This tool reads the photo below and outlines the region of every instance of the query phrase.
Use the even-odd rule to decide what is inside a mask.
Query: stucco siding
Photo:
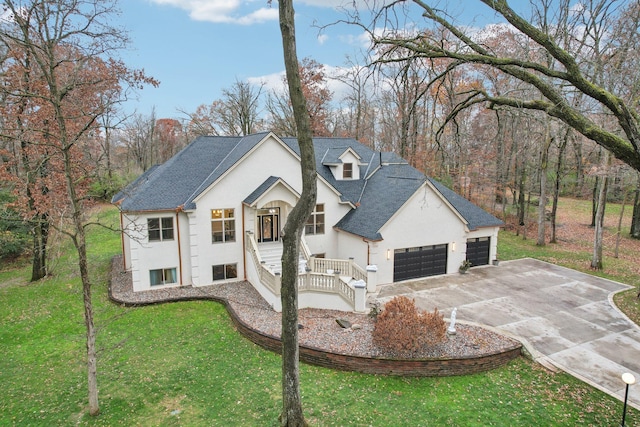
[[[422,185],[394,216],[381,230],[384,241],[379,243],[379,247],[374,262],[378,267],[378,279],[380,284],[393,283],[394,259],[394,250],[405,248],[444,244],[448,244],[447,265],[447,273],[455,271],[465,257],[464,250],[466,246],[466,239],[465,224],[457,214],[436,194],[428,186]]]
[[[297,191],[301,191],[301,182],[299,162],[286,148],[273,138],[268,138],[256,147],[249,155],[244,158],[207,191],[196,199],[197,213],[197,220],[194,226],[196,232],[192,234],[199,249],[198,261],[199,265],[199,285],[210,284],[213,280],[212,265],[237,264],[238,279],[244,279],[243,250],[243,200],[248,196],[270,176],[276,171],[278,176]],[[212,242],[211,229],[211,209],[234,209],[235,225],[235,241],[229,242]],[[284,188],[276,187],[274,195],[285,190]],[[290,193],[281,195],[290,198]],[[245,214],[245,224],[248,219]],[[255,222],[253,226],[255,232]]]
[[[175,214],[170,212],[159,212],[155,213],[132,215],[128,215],[128,222],[127,237],[129,240],[128,244],[131,248],[131,267],[134,272],[133,279],[134,291],[151,289],[150,270],[176,268],[176,282],[172,285],[178,285],[180,278],[180,260],[179,256],[177,232],[175,222]],[[154,241],[149,241],[147,223],[147,219],[152,218],[173,218],[174,231],[172,240]]]
[[[337,231],[332,228],[351,208],[348,204],[340,204],[340,196],[322,180],[317,180],[317,204],[324,204],[325,219],[324,233],[316,235],[305,235],[305,239],[310,249],[313,254],[325,254],[327,258],[336,258],[338,253]]]

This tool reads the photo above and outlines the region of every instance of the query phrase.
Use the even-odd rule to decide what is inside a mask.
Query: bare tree
[[[282,304],[282,382],[283,410],[281,416],[281,426],[298,427],[306,425],[303,413],[299,385],[298,312],[297,274],[301,235],[305,224],[315,205],[317,196],[317,183],[315,157],[310,116],[302,86],[296,50],[294,12],[292,0],[280,0],[279,5],[280,26],[282,35],[284,59],[290,99],[295,119],[301,159],[302,192],[298,201],[290,213],[284,228],[282,264],[283,265],[281,298]]]
[[[570,16],[583,21],[582,29],[599,28],[599,34],[614,34],[620,26],[626,28],[625,42],[610,41],[604,49],[597,49],[590,36],[579,40],[580,34],[573,34],[575,43],[564,46],[551,32],[516,13],[505,0],[479,0],[501,16],[540,51],[540,55],[527,58],[497,55],[461,26],[456,26],[446,13],[421,0],[412,1],[420,9],[430,31],[418,31],[409,35],[400,31],[406,27],[407,10],[401,10],[407,1],[396,1],[377,10],[375,22],[364,24],[356,19],[356,23],[367,29],[375,45],[386,46],[388,52],[400,51],[408,53],[406,59],[423,58],[449,60],[446,73],[470,65],[490,68],[521,81],[539,92],[540,97],[536,99],[519,98],[516,93],[505,94],[493,92],[489,86],[467,90],[458,110],[481,102],[491,108],[503,106],[541,111],[564,122],[577,131],[604,147],[619,159],[640,171],[640,117],[625,88],[608,88],[595,79],[595,70],[588,66],[593,62],[582,59],[606,52],[610,58],[625,58],[634,53],[640,36],[637,19],[626,19],[627,15],[637,17],[637,1],[627,5],[615,0],[603,0],[581,3],[582,9],[570,9],[572,5],[564,0],[557,5],[558,10],[552,16]],[[590,113],[596,107],[615,118],[615,128],[604,126],[593,119]],[[573,96],[578,93],[585,97],[585,102],[594,108],[586,111],[573,105]],[[606,61],[605,74],[616,74],[619,61]],[[401,14],[403,27],[388,28],[388,22],[398,22]],[[548,28],[555,28],[555,22],[550,21]],[[385,26],[387,31],[380,32],[380,26]],[[544,0],[540,4],[551,5]],[[384,55],[377,61],[385,61]],[[443,39],[443,34],[450,38]]]
[[[332,133],[328,127],[329,111],[329,104],[334,94],[327,87],[327,80],[323,65],[312,59],[307,57],[300,62],[298,72],[300,76],[301,89],[306,100],[307,111],[310,118],[310,127],[314,136],[328,136]],[[268,96],[266,107],[270,117],[270,129],[283,136],[297,136],[297,122],[295,118],[294,106],[291,101],[288,87],[282,92],[274,91]],[[288,75],[284,79],[287,84]]]
[[[107,0],[5,0],[0,40],[13,51],[17,60],[12,64],[20,75],[39,84],[23,86],[19,81],[10,88],[16,104],[25,106],[14,111],[16,121],[27,120],[17,137],[31,148],[45,166],[49,185],[47,191],[39,195],[35,208],[37,212],[58,216],[51,223],[56,225],[58,231],[70,237],[77,252],[79,273],[82,285],[86,346],[89,413],[95,415],[99,414],[97,377],[96,332],[94,325],[90,275],[85,230],[87,226],[87,190],[92,169],[83,154],[83,148],[98,126],[98,118],[114,104],[123,99],[116,95],[121,84],[135,86],[156,82],[145,77],[143,73],[130,71],[120,61],[109,58],[110,54],[126,45],[125,33],[109,24],[115,10],[115,2]],[[19,59],[29,59],[29,69],[25,68],[25,62]]]
[[[214,101],[209,105],[200,105],[194,113],[185,113],[189,119],[189,132],[192,136],[205,135],[227,135],[236,136],[252,134],[264,128],[260,115],[260,101],[264,84],[257,86],[247,82],[237,80],[230,88],[223,89],[222,98]]]

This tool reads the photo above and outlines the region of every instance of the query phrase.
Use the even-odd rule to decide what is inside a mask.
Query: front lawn
[[[94,297],[99,350],[98,373],[101,415],[92,419],[86,412],[87,402],[81,288],[72,255],[59,262],[54,276],[37,283],[28,284],[29,266],[0,272],[0,373],[0,426],[65,426],[276,426],[280,407],[280,357],[246,340],[235,331],[224,308],[215,302],[185,302],[135,308],[124,308],[111,303],[107,297],[106,274],[110,257],[120,251],[119,236],[105,229],[92,228],[90,238],[91,264],[95,272]],[[312,426],[567,426],[584,425],[599,426],[619,424],[622,411],[621,402],[563,373],[553,374],[533,363],[521,358],[500,369],[484,374],[444,378],[399,378],[334,371],[305,365],[301,365],[301,386],[305,413]],[[627,418],[628,425],[640,424],[640,412],[630,408]],[[116,211],[108,207],[108,219],[115,221]]]

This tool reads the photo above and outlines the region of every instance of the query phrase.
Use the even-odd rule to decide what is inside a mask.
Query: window
[[[156,241],[173,240],[174,238],[173,217],[166,217],[162,218],[147,218],[148,237],[149,241]]]
[[[353,164],[351,163],[344,163],[343,166],[343,179],[352,179],[353,177]]]
[[[213,281],[237,278],[237,264],[223,264],[221,265],[215,265],[212,267],[213,275]]]
[[[215,209],[211,210],[212,232],[212,243],[225,242],[235,242],[235,222],[234,209]]]
[[[176,268],[167,268],[165,269],[150,270],[150,282],[151,286],[156,286],[160,285],[177,283],[177,279]]]
[[[317,204],[314,211],[312,212],[307,221],[305,227],[305,234],[308,235],[320,234],[324,234],[324,222],[325,224],[324,215],[324,204]]]

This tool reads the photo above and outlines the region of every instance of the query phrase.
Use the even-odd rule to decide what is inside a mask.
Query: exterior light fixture
[[[623,410],[622,418],[621,427],[625,427],[626,407],[627,409],[628,394],[629,386],[635,383],[636,380],[633,374],[629,373],[623,373],[622,375],[622,379],[625,384],[626,384],[625,391]]]

